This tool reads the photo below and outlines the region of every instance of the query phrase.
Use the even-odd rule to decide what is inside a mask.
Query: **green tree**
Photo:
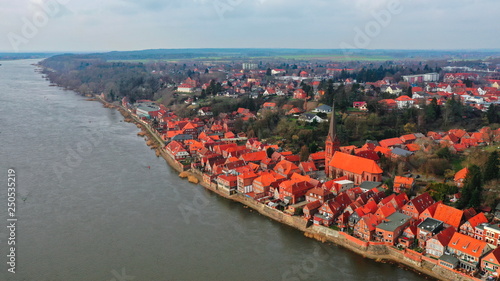
[[[270,158],[271,158],[272,154],[274,153],[274,149],[272,147],[268,147],[266,151],[267,157]]]
[[[486,182],[494,179],[498,179],[500,175],[500,169],[499,171],[500,163],[498,151],[493,151],[489,156],[485,166],[483,178],[485,183]]]
[[[480,202],[480,198],[482,189],[482,177],[480,169],[477,165],[473,165],[469,167],[469,171],[464,181],[464,185],[462,189],[462,194],[460,199],[457,205],[457,207],[461,209],[471,207],[475,207],[479,206]]]
[[[437,156],[442,159],[450,159],[452,155],[448,147],[444,147],[440,149],[436,152],[436,154]]]
[[[496,123],[500,123],[500,106],[497,106],[493,104],[491,104],[488,109],[486,115],[487,119],[489,124]]]

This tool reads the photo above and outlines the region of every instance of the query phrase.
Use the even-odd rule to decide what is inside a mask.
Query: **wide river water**
[[[207,191],[202,187],[183,180],[136,135],[140,131],[135,125],[124,122],[120,112],[102,107],[101,103],[89,101],[73,92],[52,86],[36,71],[35,60],[0,61],[0,199],[0,280],[67,281],[76,280],[107,281],[144,280],[148,281],[179,280],[424,280],[419,274],[391,264],[378,263],[331,244],[324,244],[305,237],[299,231],[271,220],[239,204],[219,197]],[[9,167],[16,171],[16,274],[7,271],[8,239],[10,232],[7,226],[7,175]]]

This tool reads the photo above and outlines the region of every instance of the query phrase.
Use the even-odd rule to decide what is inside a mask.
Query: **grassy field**
[[[173,63],[185,61],[213,62],[231,62],[236,60],[240,61],[242,60],[246,61],[269,60],[287,60],[308,61],[313,60],[336,61],[340,62],[349,61],[379,61],[396,60],[396,57],[378,55],[370,56],[350,55],[330,54],[321,55],[309,54],[302,54],[300,55],[264,56],[242,57],[235,56],[235,57],[228,56],[224,57],[219,57],[215,56],[211,57],[199,57],[180,59],[120,59],[108,60],[108,62],[119,62],[140,63],[163,62],[168,62]]]

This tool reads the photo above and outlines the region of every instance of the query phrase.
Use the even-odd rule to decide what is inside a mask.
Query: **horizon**
[[[276,48],[256,47],[252,48],[246,47],[237,47],[233,48],[229,47],[187,47],[185,48],[157,48],[121,50],[87,50],[83,51],[79,50],[63,50],[59,51],[55,50],[27,50],[20,52],[5,50],[0,50],[0,54],[94,54],[98,54],[118,52],[132,52],[155,51],[192,50],[286,50],[309,51],[347,51],[366,52],[379,51],[402,52],[500,52],[500,48],[489,48],[449,49],[424,49],[426,48],[418,49],[392,49],[388,48],[382,49],[343,49],[321,48]]]
[[[313,0],[306,3],[296,0],[236,0],[175,0],[171,1],[151,0],[137,2],[130,0],[90,0],[82,4],[71,0],[22,0],[8,3],[0,13],[4,20],[0,24],[0,33],[4,35],[0,43],[0,52],[28,53],[57,52],[91,53],[117,51],[133,51],[163,49],[256,49],[385,50],[497,50],[500,45],[500,38],[493,36],[497,32],[495,7],[498,1],[486,0],[479,3],[465,0],[420,1],[416,3],[403,0],[358,1],[338,0]]]

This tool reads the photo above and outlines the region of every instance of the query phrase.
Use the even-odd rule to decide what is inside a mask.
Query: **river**
[[[391,264],[378,263],[331,244],[324,244],[305,237],[299,231],[271,220],[237,203],[219,197],[182,179],[137,136],[139,130],[134,124],[126,123],[119,112],[105,108],[100,103],[89,101],[73,92],[50,86],[33,65],[37,60],[0,61],[0,181],[0,280],[60,281],[73,280],[153,280],[424,280],[419,274]],[[8,238],[11,234],[7,227],[7,172],[9,168],[15,169],[16,185],[16,274],[7,272]]]

